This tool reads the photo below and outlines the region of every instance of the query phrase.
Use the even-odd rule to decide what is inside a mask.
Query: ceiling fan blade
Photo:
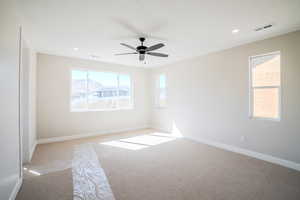
[[[139,56],[139,60],[142,61],[145,59],[145,54],[140,54]]]
[[[129,20],[125,20],[122,18],[112,18],[113,21],[118,24],[125,29],[130,32],[134,34],[136,35],[134,36],[145,36],[145,35],[139,28],[135,26],[131,23],[130,22]]]
[[[158,44],[151,46],[146,49],[146,51],[151,51],[164,47],[162,46],[166,46],[162,43],[158,43]]]
[[[168,55],[167,54],[152,52],[148,52],[146,53],[153,56],[164,57],[168,57]]]
[[[119,43],[122,45],[136,51],[136,48],[133,47],[129,45],[124,43]]]
[[[137,52],[134,52],[130,53],[123,53],[115,54],[116,56],[119,55],[124,55],[137,54]]]
[[[115,18],[115,17],[110,19],[117,24],[125,30],[132,34],[121,36],[111,37],[114,39],[122,40],[123,39],[129,39],[141,37],[156,39],[164,41],[167,41],[168,39],[164,37],[156,36],[158,35],[153,35],[165,27],[167,23],[166,21],[161,21],[153,22],[153,24],[148,26],[141,29],[141,27],[136,26],[129,20],[127,20],[123,18]],[[147,31],[147,35],[146,33]]]

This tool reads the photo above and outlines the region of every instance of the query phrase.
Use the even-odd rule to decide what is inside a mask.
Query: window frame
[[[133,81],[131,77],[131,74],[127,72],[118,72],[105,70],[91,69],[76,67],[71,67],[69,71],[70,82],[69,103],[70,112],[94,112],[111,111],[128,110],[132,110],[135,108],[134,99],[134,88]],[[122,108],[118,107],[119,108],[100,109],[88,109],[90,108],[84,109],[73,109],[72,106],[72,71],[79,71],[90,72],[88,71],[94,72],[98,72],[113,73],[118,75],[118,87],[119,85],[119,75],[128,75],[130,78],[130,98],[131,106],[126,108]],[[88,92],[89,90],[88,85],[88,81],[87,81],[86,85],[87,89]],[[88,106],[88,98],[86,98],[87,104]],[[87,80],[88,80],[88,76],[89,74],[87,72]]]
[[[159,109],[163,109],[167,108],[167,77],[165,73],[158,73],[160,74],[156,74],[155,81],[155,108]],[[166,96],[166,102],[165,106],[160,105],[160,77],[163,76],[165,77],[165,89],[166,91],[165,90]]]
[[[279,51],[275,51],[269,53],[256,55],[252,56],[249,56],[248,60],[249,68],[249,117],[250,119],[259,120],[280,121],[281,120],[282,98],[282,73],[281,74],[282,65],[281,52]],[[252,59],[260,57],[269,56],[271,55],[279,55],[280,57],[280,75],[279,86],[254,86],[252,85],[253,77],[253,73],[252,69],[253,69],[252,63]],[[274,88],[278,89],[278,116],[277,118],[265,117],[254,116],[254,90],[257,89],[271,89],[269,88]]]

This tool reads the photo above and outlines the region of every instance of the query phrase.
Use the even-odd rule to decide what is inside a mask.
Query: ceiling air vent
[[[265,25],[265,26],[254,29],[254,31],[260,31],[268,29],[272,27],[274,25],[270,24],[269,25]]]

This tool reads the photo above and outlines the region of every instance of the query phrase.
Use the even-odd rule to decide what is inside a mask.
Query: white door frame
[[[22,114],[23,110],[22,101],[23,103],[22,94],[23,90],[22,89],[22,72],[23,74],[22,65],[22,26],[20,26],[19,29],[19,67],[18,71],[19,71],[18,77],[19,85],[19,90],[18,94],[19,98],[19,103],[18,107],[19,113],[19,135],[19,162],[20,166],[19,171],[19,178],[23,179],[23,144],[22,146],[23,140],[22,141],[23,133],[23,124],[22,119],[23,121]]]

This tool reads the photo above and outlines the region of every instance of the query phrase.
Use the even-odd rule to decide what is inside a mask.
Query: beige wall
[[[152,70],[152,79],[156,74],[164,72],[167,76],[168,100],[168,105],[166,109],[156,109],[152,102],[151,122],[152,126],[161,129],[171,131],[175,125],[183,135],[196,139],[203,139],[235,146],[292,161],[300,163],[300,109],[299,105],[300,99],[300,31],[281,36],[245,45],[199,57]],[[249,81],[248,60],[249,56],[268,53],[281,50],[282,104],[282,113],[280,122],[275,121],[257,120],[249,119]]]
[[[36,53],[34,50],[30,49],[28,45],[23,38],[22,44],[22,48],[21,73],[21,113],[22,135],[23,163],[27,163],[31,161],[32,151],[34,150],[36,142]]]
[[[37,54],[35,50],[31,49],[30,48],[30,53],[29,58],[30,56],[29,81],[29,102],[28,107],[29,113],[28,111],[29,125],[29,130],[28,128],[29,134],[29,161],[31,160],[33,153],[35,149],[35,146],[37,142],[37,116],[36,118],[37,112],[37,96],[36,94],[37,90],[36,85],[37,87]]]
[[[300,110],[297,106],[300,101],[300,93],[298,93],[300,82],[300,59],[299,55],[300,49],[300,31],[249,44],[183,61],[170,65],[149,70],[144,68],[127,67],[86,60],[38,54],[38,138],[47,138],[80,134],[103,132],[151,126],[162,130],[171,131],[176,128],[185,136],[196,139],[203,139],[230,145],[300,163],[299,144],[300,138],[299,129]],[[134,83],[134,93],[135,109],[129,110],[94,112],[70,112],[70,71],[71,67],[122,72],[129,72],[132,76]],[[281,121],[272,121],[249,119],[249,71],[248,60],[249,56],[270,53],[268,52],[281,51],[282,101],[282,108]],[[166,109],[156,109],[154,103],[154,76],[164,72],[167,76],[167,86],[168,104]]]
[[[42,54],[38,54],[37,65],[37,97],[38,139],[73,135],[80,134],[98,133],[121,130],[148,127],[149,123],[149,80],[146,68],[129,67],[93,61],[71,58]],[[116,72],[125,72],[130,74],[133,82],[134,94],[134,109],[128,110],[106,111],[76,112],[70,112],[70,73],[72,68],[82,68]]]

